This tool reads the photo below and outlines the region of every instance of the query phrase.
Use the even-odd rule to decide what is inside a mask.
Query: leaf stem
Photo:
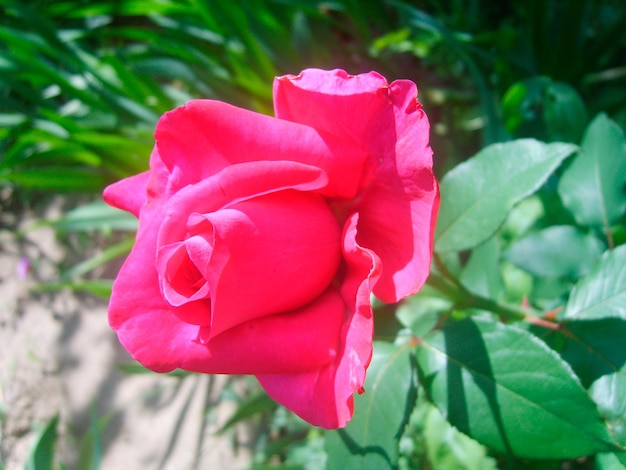
[[[525,321],[532,324],[554,330],[560,328],[559,324],[540,317],[540,312],[528,307],[514,305],[500,302],[474,294],[466,288],[446,270],[446,275],[436,272],[431,272],[427,282],[432,287],[442,293],[454,302],[455,307],[462,309],[469,309],[473,308],[490,311],[509,320],[516,321]]]

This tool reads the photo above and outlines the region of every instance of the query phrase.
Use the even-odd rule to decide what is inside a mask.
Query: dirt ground
[[[81,469],[80,447],[89,444],[89,430],[96,421],[102,428],[102,469],[160,469],[164,470],[211,469],[246,469],[250,461],[249,432],[243,428],[237,428],[220,436],[214,434],[232,413],[235,407],[234,401],[225,397],[232,384],[227,377],[194,375],[181,378],[150,373],[134,374],[121,371],[118,365],[133,363],[108,326],[105,301],[68,290],[41,292],[38,288],[41,282],[55,282],[58,278],[60,263],[73,255],[51,227],[41,227],[27,231],[23,238],[16,237],[16,230],[32,226],[35,216],[55,219],[61,212],[61,202],[55,201],[35,214],[0,214],[0,368],[0,454],[5,470],[22,470],[33,444],[37,429],[58,413],[60,417],[57,459],[72,468]]]

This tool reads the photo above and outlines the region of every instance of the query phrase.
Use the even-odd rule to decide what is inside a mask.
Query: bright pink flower
[[[353,414],[353,393],[361,392],[372,351],[373,323],[370,294],[394,303],[418,291],[428,277],[439,190],[433,175],[428,121],[418,101],[415,84],[401,79],[390,84],[376,72],[353,76],[341,71],[307,70],[296,76],[277,77],[274,86],[275,118],[207,100],[196,100],[165,114],[157,124],[150,171],[108,186],[103,197],[109,204],[131,212],[140,218],[136,244],[115,281],[109,309],[110,324],[133,357],[152,370],[164,372],[177,368],[204,373],[255,374],[269,395],[311,423],[328,428],[343,427]]]

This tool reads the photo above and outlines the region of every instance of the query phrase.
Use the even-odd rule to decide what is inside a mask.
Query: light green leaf
[[[564,205],[581,225],[607,227],[621,217],[626,210],[626,194],[623,189],[626,182],[626,138],[617,124],[601,112],[587,128],[581,145],[582,149],[564,172],[559,183],[558,190]]]
[[[438,322],[443,314],[451,309],[454,305],[454,301],[444,297],[443,298],[441,293],[427,284],[417,294],[410,297],[399,304],[396,310],[396,317],[402,326],[410,329],[412,334],[418,337],[422,337],[432,329]]]
[[[500,247],[497,238],[493,237],[472,250],[470,257],[463,270],[460,280],[472,293],[482,296],[494,299],[498,299],[504,288],[503,280],[500,274],[499,266],[500,256]]]
[[[64,280],[75,279],[113,260],[114,259],[127,254],[131,251],[135,241],[134,237],[128,237],[113,245],[108,247],[103,251],[94,256],[82,261],[66,271],[62,272],[61,279]]]
[[[520,457],[535,458],[573,458],[615,449],[606,427],[593,403],[566,362],[538,338],[519,328],[484,319],[467,319],[462,321],[450,323],[442,330],[424,338],[417,351],[417,358],[420,381],[435,404],[454,426],[479,442],[495,450]]]
[[[432,469],[484,470],[493,470],[497,468],[495,460],[487,456],[486,449],[475,441],[452,427],[443,417],[437,408],[431,405],[425,418],[424,427],[424,438],[426,442],[428,459]]]
[[[593,235],[584,234],[572,226],[553,226],[533,233],[515,242],[507,249],[506,258],[519,267],[536,276],[555,277],[566,277],[575,280],[582,275],[588,273],[595,264],[605,249],[603,243]]]
[[[328,455],[327,470],[380,470],[396,468],[398,457],[398,442],[413,406],[415,395],[415,374],[412,361],[411,348],[408,344],[398,346],[385,342],[375,342],[373,355],[364,387],[366,393],[355,397],[355,411],[354,416],[346,428],[325,433],[325,447]]]
[[[455,167],[443,178],[441,186],[441,204],[435,238],[435,249],[440,252],[467,249],[476,246],[491,236],[504,221],[508,213],[515,204],[538,189],[563,160],[574,152],[577,147],[570,144],[559,143],[545,144],[529,138],[505,143],[492,145],[484,149],[469,160]]]
[[[129,213],[109,206],[102,201],[96,201],[91,203],[81,206],[68,212],[60,219],[53,222],[54,226],[59,230],[74,231],[85,231],[96,230],[109,231],[113,230],[130,231],[136,231],[138,225],[137,218]]]
[[[85,280],[68,281],[49,283],[38,283],[34,289],[35,290],[41,292],[57,292],[68,288],[78,292],[86,292],[92,295],[108,300],[111,296],[113,280],[111,279],[89,279]]]
[[[561,319],[585,319],[618,318],[626,319],[626,244],[604,254],[594,270],[577,284],[571,294],[565,308],[560,315]]]
[[[594,470],[626,470],[626,465],[623,463],[626,459],[623,454],[621,455],[613,453],[601,453],[596,456],[594,464]]]

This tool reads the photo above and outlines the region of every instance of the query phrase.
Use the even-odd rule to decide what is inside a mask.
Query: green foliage
[[[600,261],[592,272],[578,283],[572,292],[560,318],[564,320],[578,320],[610,318],[620,318],[626,321],[626,276],[624,270],[626,263],[626,246],[624,245],[605,253]]]
[[[564,205],[574,216],[579,225],[600,227],[608,232],[611,225],[620,219],[626,211],[626,192],[623,184],[626,179],[626,139],[622,130],[604,114],[600,114],[591,123],[585,133],[581,146],[581,151],[561,177],[558,190]]]
[[[486,148],[472,159],[457,166],[446,175],[441,183],[441,204],[437,227],[435,249],[440,252],[472,248],[489,238],[502,223],[513,206],[518,202],[539,188],[564,159],[576,151],[574,146],[562,143],[546,144],[532,140],[518,140],[504,144],[495,144]]]
[[[252,468],[351,469],[373,468],[412,469],[569,468],[626,469],[626,139],[626,7],[618,0],[502,2],[479,1],[355,1],[253,0],[246,2],[205,2],[193,0],[0,1],[0,188],[30,197],[33,191],[99,193],[105,184],[146,169],[158,116],[192,98],[215,98],[270,114],[272,77],[312,67],[344,68],[354,73],[376,70],[388,77],[414,79],[433,128],[431,141],[441,182],[441,204],[431,276],[421,292],[397,306],[379,306],[376,311],[378,333],[364,394],[355,398],[355,417],[344,430],[326,432],[311,428],[276,405],[262,391],[243,398],[223,430],[250,419],[259,429]],[[112,280],[97,278],[97,268],[130,250],[136,220],[95,202],[69,212],[51,224],[63,235],[103,236],[108,246],[63,270],[57,281],[39,289],[71,288],[108,296]],[[52,468],[57,423],[54,419],[40,433],[27,468]],[[98,439],[107,419],[92,417],[91,440],[81,455],[82,466],[96,466],[103,452]]]
[[[581,98],[574,88],[566,83],[556,82],[547,77],[540,76],[522,80],[512,85],[506,92],[502,100],[503,119],[507,131],[513,136],[519,138],[532,136],[547,141],[561,141],[575,143],[579,142],[583,131],[587,123],[587,113],[585,105]]]
[[[375,343],[373,358],[369,367],[367,379],[364,386],[366,393],[355,398],[355,408],[357,412],[346,428],[326,433],[325,440],[325,447],[328,454],[327,466],[328,470],[351,468],[372,469],[392,469],[398,466],[398,442],[401,435],[414,400],[415,386],[410,344],[395,345],[385,342]]]
[[[423,338],[416,352],[421,381],[427,393],[440,410],[456,428],[495,450],[520,457],[541,458],[574,458],[601,451],[611,450],[612,446],[607,430],[595,406],[570,369],[555,353],[529,333],[517,328],[489,320],[477,318],[448,323],[446,327]]]
[[[58,415],[51,418],[48,422],[37,434],[34,445],[31,450],[26,465],[26,470],[53,470],[55,463],[55,447],[58,437],[57,428],[59,420]]]
[[[590,271],[604,250],[604,244],[592,234],[586,234],[572,226],[551,226],[531,233],[511,243],[506,253],[506,258],[513,263],[536,277],[560,277],[574,280]]]
[[[60,457],[57,451],[57,443],[59,439],[59,416],[55,415],[37,432],[33,446],[30,451],[25,467],[26,470],[41,470],[66,469],[67,467],[60,462]],[[101,443],[101,433],[106,427],[112,415],[98,416],[96,406],[92,404],[90,420],[91,425],[89,430],[80,440],[80,452],[76,468],[94,470],[101,469],[102,450]]]
[[[418,400],[416,407],[411,417],[401,443],[401,451],[403,455],[399,465],[402,470],[409,470],[417,468],[483,470],[492,470],[496,468],[496,460],[488,456],[485,448],[454,428],[442,415],[437,408],[423,398]]]

